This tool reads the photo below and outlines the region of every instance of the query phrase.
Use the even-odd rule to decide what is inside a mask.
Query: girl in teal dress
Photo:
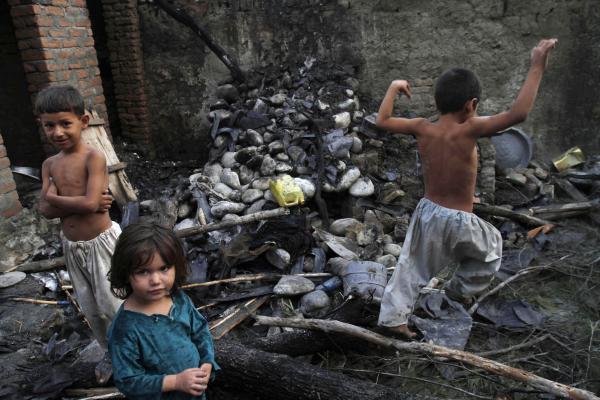
[[[173,231],[154,224],[133,224],[124,229],[116,245],[109,274],[111,289],[115,295],[125,300],[116,315],[108,333],[110,355],[112,360],[114,381],[118,389],[130,399],[203,399],[209,382],[219,368],[215,361],[213,344],[206,320],[200,315],[187,295],[179,288],[185,280],[188,273],[183,248]]]

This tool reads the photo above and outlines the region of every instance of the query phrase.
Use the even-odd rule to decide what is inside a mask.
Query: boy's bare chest
[[[55,183],[59,192],[59,194],[67,196],[75,196],[85,194],[87,184],[88,176],[86,161],[86,155],[72,155],[55,160],[50,169],[50,175]]]

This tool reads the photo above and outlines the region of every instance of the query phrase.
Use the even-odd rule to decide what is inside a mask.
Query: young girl
[[[213,344],[206,320],[200,315],[189,298],[179,287],[184,282],[188,272],[182,246],[179,240],[171,230],[152,224],[134,224],[124,229],[116,244],[109,276],[112,293],[125,300],[117,313],[109,330],[109,351],[111,355],[115,385],[130,399],[203,399],[209,380],[219,368],[215,361]]]

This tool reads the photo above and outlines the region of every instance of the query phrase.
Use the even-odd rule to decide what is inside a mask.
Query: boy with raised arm
[[[73,86],[52,86],[41,91],[36,97],[35,110],[49,142],[59,149],[59,153],[46,159],[42,166],[42,190],[39,205],[40,213],[47,218],[60,218],[63,236],[63,247],[66,264],[78,302],[98,342],[106,349],[107,345],[106,333],[112,319],[122,301],[112,294],[107,276],[116,240],[121,231],[119,225],[111,221],[108,212],[112,199],[107,193],[108,179],[106,160],[103,154],[80,141],[82,130],[87,127],[89,116],[85,114],[83,97]]]
[[[396,80],[391,83],[379,109],[376,125],[390,132],[415,135],[424,170],[425,194],[415,209],[397,265],[384,293],[378,324],[411,339],[416,334],[407,327],[408,319],[418,295],[420,287],[426,285],[430,279],[451,261],[457,261],[458,267],[446,288],[446,293],[450,298],[467,303],[489,286],[495,272],[499,269],[502,255],[502,237],[497,229],[472,213],[477,170],[477,156],[476,143],[478,138],[491,136],[511,126],[524,121],[533,106],[550,51],[556,45],[557,39],[541,40],[531,53],[531,64],[525,81],[510,110],[492,116],[480,117],[476,112],[481,93],[478,79],[470,70],[452,68],[441,75],[435,85],[435,102],[441,116],[434,124],[423,118],[408,119],[391,117],[395,96],[402,93],[411,98],[411,88],[406,80]]]

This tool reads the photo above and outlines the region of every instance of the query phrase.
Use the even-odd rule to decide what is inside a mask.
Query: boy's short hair
[[[85,111],[85,105],[83,97],[77,89],[70,85],[63,85],[59,86],[51,86],[44,89],[37,94],[35,102],[35,114],[39,116],[44,113],[72,112],[80,117],[84,115]]]
[[[135,269],[150,263],[154,254],[158,253],[167,265],[173,265],[175,269],[175,281],[171,292],[175,293],[185,281],[188,275],[187,263],[182,243],[172,230],[156,224],[144,223],[128,225],[118,238],[111,261],[111,268],[108,274],[112,293],[123,300],[131,295],[132,289],[129,280]]]
[[[462,110],[466,102],[475,98],[480,99],[481,95],[481,89],[479,81],[477,77],[472,71],[461,68],[453,68],[444,72],[438,79],[435,86],[435,100],[438,111],[442,114],[445,114]]]

